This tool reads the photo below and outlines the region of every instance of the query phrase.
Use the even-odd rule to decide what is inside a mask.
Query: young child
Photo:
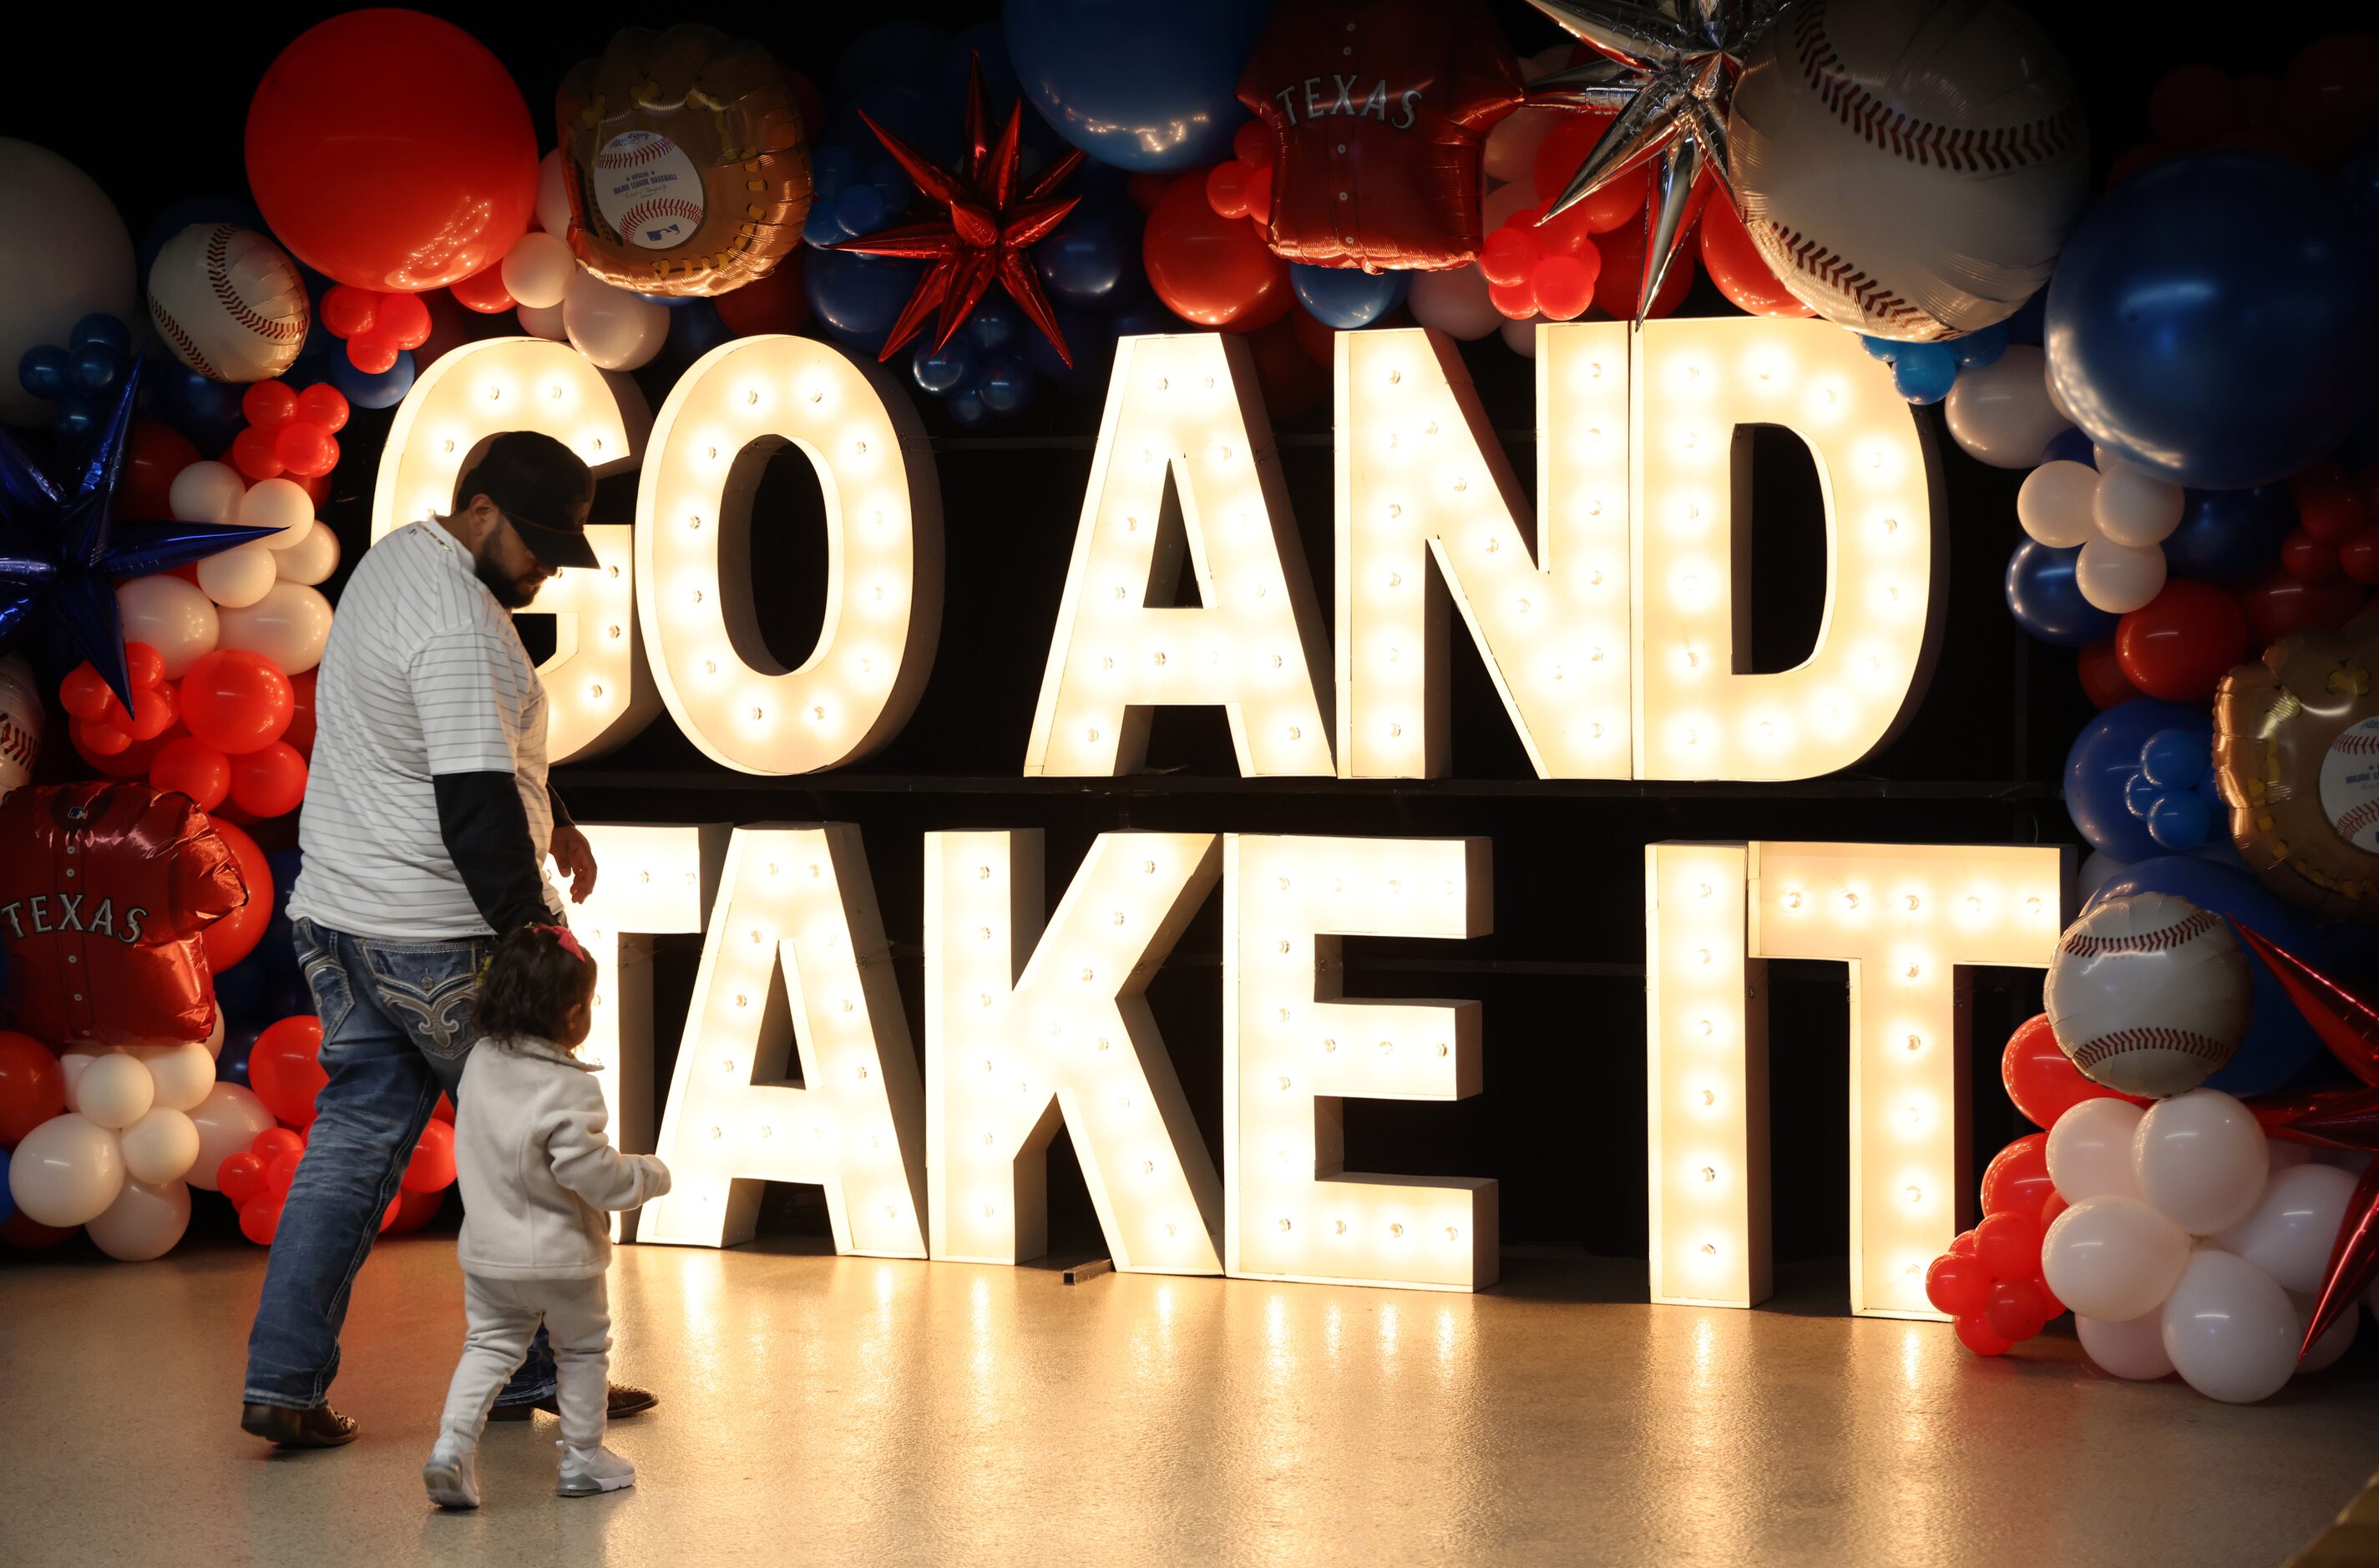
[[[670,1189],[670,1172],[658,1158],[618,1152],[605,1140],[607,1116],[594,1072],[574,1055],[587,1035],[598,967],[566,927],[534,923],[499,942],[476,1004],[479,1043],[472,1049],[457,1096],[454,1151],[465,1213],[459,1242],[468,1326],[465,1347],[451,1385],[439,1438],[422,1474],[429,1495],[442,1508],[477,1508],[476,1447],[494,1399],[524,1358],[541,1318],[556,1358],[561,1430],[560,1495],[587,1496],[632,1486],[634,1466],[604,1446],[610,1327],[605,1274],[610,1253],[607,1211],[634,1209]]]

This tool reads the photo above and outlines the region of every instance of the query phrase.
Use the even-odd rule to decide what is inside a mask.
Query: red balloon
[[[1721,199],[1707,202],[1699,225],[1698,252],[1702,265],[1722,294],[1741,309],[1755,315],[1782,318],[1808,317],[1815,312],[1779,282],[1745,228],[1732,202]]]
[[[1926,1278],[1926,1299],[1938,1309],[1956,1319],[1981,1311],[1993,1284],[1987,1271],[1974,1260],[1947,1252],[1930,1264]]]
[[[2246,657],[2249,630],[2246,614],[2229,591],[2209,584],[2174,577],[2147,605],[2121,616],[2115,640],[2119,663],[2131,683],[2148,695],[2173,702],[2192,703],[2209,700],[2223,677]]]
[[[2276,569],[2239,592],[2240,601],[2251,625],[2252,645],[2264,646],[2296,632],[2318,626],[2337,627],[2360,612],[2369,597],[2363,588],[2353,583],[2308,584]]]
[[[2052,1190],[2043,1202],[2037,1218],[2045,1236],[2048,1228],[2070,1205],[2063,1196]]]
[[[2019,1343],[2038,1333],[2053,1315],[2053,1298],[2030,1278],[2019,1280],[2003,1280],[1992,1285],[1982,1314],[1994,1333],[2007,1340]]]
[[[268,429],[252,427],[237,432],[228,454],[232,465],[251,483],[282,476],[286,465],[279,456],[273,433]]]
[[[1971,1351],[1982,1357],[1996,1357],[2005,1354],[2011,1346],[2012,1342],[1999,1334],[1983,1317],[1978,1314],[1961,1317],[1955,1322],[1954,1331],[1959,1340]]]
[[[2379,584],[2379,527],[2371,527],[2349,537],[2337,546],[2339,564],[2346,576],[2355,584],[2366,585]]]
[[[241,413],[251,428],[269,431],[287,423],[296,416],[298,400],[296,392],[283,381],[269,380],[252,384],[242,396]]]
[[[1272,211],[1274,179],[1272,164],[1266,163],[1253,167],[1249,174],[1243,187],[1246,211],[1244,215],[1251,222],[1260,238],[1267,238]]]
[[[400,350],[418,347],[429,336],[433,325],[429,308],[421,298],[410,294],[396,294],[382,296],[375,325],[375,334],[388,337]]]
[[[250,1085],[268,1109],[280,1120],[300,1128],[309,1126],[315,1116],[315,1096],[329,1080],[319,1062],[321,1039],[320,1019],[308,1016],[292,1016],[270,1026],[259,1035],[249,1056]]]
[[[1479,255],[1479,266],[1491,283],[1519,284],[1529,281],[1543,251],[1531,231],[1516,223],[1508,223],[1485,237]]]
[[[339,446],[335,439],[319,426],[293,420],[272,434],[274,456],[291,475],[304,479],[329,474],[338,462]]]
[[[417,1192],[401,1188],[397,1197],[398,1212],[393,1224],[388,1227],[390,1234],[402,1235],[419,1229],[436,1216],[443,1206],[445,1196],[444,1191]]]
[[[1165,306],[1190,321],[1231,331],[1251,332],[1284,317],[1294,299],[1286,264],[1272,254],[1249,223],[1217,215],[1206,200],[1203,171],[1180,176],[1168,187],[1150,215],[1143,234],[1143,259],[1150,281]]]
[[[139,685],[136,675],[135,704],[126,729],[129,740],[136,743],[159,739],[179,722],[178,700],[174,688],[163,684]]]
[[[1970,1229],[1958,1235],[1950,1246],[1949,1254],[1964,1258],[1973,1258],[1976,1256],[1976,1236],[1974,1231]]]
[[[293,695],[291,721],[282,739],[309,762],[316,730],[315,697],[317,671],[309,670],[290,678]]]
[[[289,723],[294,701],[289,679],[263,655],[248,649],[219,648],[200,656],[187,669],[181,686],[183,718],[191,734],[230,755],[245,754],[281,739]]]
[[[274,1127],[261,1132],[250,1142],[249,1151],[267,1165],[285,1153],[294,1154],[303,1151],[307,1138],[300,1132],[286,1127]]]
[[[1489,283],[1490,301],[1501,314],[1513,320],[1524,320],[1534,315],[1537,309],[1536,293],[1531,282],[1524,281],[1516,284]]]
[[[2340,574],[2337,547],[2301,526],[2288,534],[2282,542],[2279,557],[2282,567],[2291,576],[2309,585],[2333,581]]]
[[[2158,140],[2176,150],[2192,150],[2208,146],[2226,134],[2243,126],[2244,115],[2235,84],[2228,73],[2209,65],[2188,65],[2168,73],[2151,91],[2147,107],[2149,127]]]
[[[454,1107],[450,1097],[441,1092],[433,1110],[433,1117],[451,1126],[454,1120]]]
[[[1207,175],[1206,190],[1209,204],[1218,215],[1226,218],[1244,218],[1250,216],[1247,190],[1250,176],[1254,171],[1249,163],[1230,162],[1215,165]]]
[[[296,810],[304,799],[308,778],[308,760],[286,742],[274,742],[257,751],[229,760],[230,788],[235,802],[243,811],[262,820],[281,816]]]
[[[1602,255],[1602,269],[1596,286],[1596,304],[1607,316],[1632,320],[1641,288],[1645,239],[1642,225],[1631,225],[1614,230],[1596,242]],[[1644,314],[1650,319],[1673,314],[1689,292],[1696,270],[1694,247],[1681,245],[1653,301]]]
[[[1600,257],[1594,247],[1588,247],[1582,254],[1547,256],[1536,266],[1530,280],[1539,310],[1554,320],[1565,321],[1576,319],[1593,304],[1600,271]]]
[[[2337,544],[2371,523],[2363,486],[2342,464],[2332,459],[2296,476],[2289,483],[2290,493],[2303,531],[2318,540]]]
[[[112,718],[119,719],[128,718],[120,703],[96,669],[87,661],[77,666],[61,680],[59,693],[61,706],[70,717],[96,722]]]
[[[2117,1098],[2145,1106],[2149,1101],[2121,1094],[2084,1077],[2058,1045],[2046,1013],[2026,1020],[2011,1035],[2002,1055],[2002,1080],[2011,1100],[2021,1114],[2040,1128],[2047,1128],[2074,1105],[2095,1098]]]
[[[797,247],[767,274],[712,299],[711,304],[729,331],[738,336],[802,333],[812,320],[803,281],[803,248]]]
[[[2124,674],[2113,638],[2085,645],[2078,653],[2077,673],[2085,694],[2096,707],[2104,709],[2142,695]]]
[[[80,721],[71,721],[67,728],[69,739],[81,759],[97,772],[117,778],[143,778],[161,747],[187,732],[177,724],[154,740],[129,743],[122,750],[110,753],[96,752],[89,746],[85,736],[86,725]]]
[[[392,1198],[379,1224],[378,1233],[386,1234],[396,1222],[401,1212],[401,1193],[399,1197]]]
[[[1976,1259],[1999,1280],[2029,1279],[2039,1272],[2042,1234],[2035,1213],[2009,1212],[1987,1215],[1976,1228]]]
[[[227,1155],[219,1164],[215,1173],[217,1188],[236,1208],[243,1207],[263,1189],[266,1163],[253,1152],[242,1151]]]
[[[71,1238],[76,1233],[77,1227],[55,1227],[41,1224],[18,1209],[0,1224],[0,1237],[23,1249],[37,1250],[55,1246]]]
[[[304,390],[298,396],[296,417],[302,422],[316,426],[332,434],[343,428],[350,418],[351,407],[345,396],[330,383],[320,383]]]
[[[160,421],[142,419],[133,423],[126,450],[125,469],[116,501],[116,516],[129,520],[165,520],[171,516],[169,495],[172,481],[183,469],[202,459],[197,448],[178,431]]]
[[[275,902],[275,887],[270,864],[251,837],[216,814],[208,819],[236,861],[248,895],[245,905],[207,927],[200,937],[211,971],[219,973],[248,956],[268,928]]]
[[[1981,1182],[1981,1200],[1986,1216],[2015,1212],[2036,1219],[2041,1201],[2055,1189],[2048,1176],[2046,1155],[2047,1133],[2035,1131],[2011,1143],[1994,1156]]]
[[[426,1125],[410,1158],[400,1184],[405,1190],[419,1192],[437,1192],[453,1184],[456,1176],[453,1125],[433,1118]]]
[[[281,1154],[268,1164],[264,1175],[263,1199],[276,1207],[285,1200],[302,1159],[302,1152]]]
[[[2362,32],[2340,32],[2322,38],[2299,52],[2283,75],[2282,94],[2291,112],[2292,128],[2306,139],[2314,161],[2327,166],[2345,159],[2379,123],[2379,36]]]
[[[446,285],[495,266],[526,230],[534,211],[539,172],[536,128],[520,91],[492,53],[454,25],[416,11],[384,7],[337,15],[297,36],[269,66],[251,101],[244,136],[250,188],[274,236],[302,261],[343,283],[364,289],[411,293]]]
[[[132,743],[129,734],[116,724],[103,720],[73,719],[69,725],[69,734],[77,749],[87,756],[103,757],[121,755]]]
[[[64,1076],[55,1055],[30,1035],[0,1030],[0,1148],[13,1149],[33,1128],[65,1112]]]
[[[373,289],[342,284],[329,289],[322,298],[320,313],[324,329],[335,336],[351,339],[372,332],[376,325],[381,299],[380,294]]]
[[[262,1193],[238,1210],[239,1224],[243,1235],[258,1245],[270,1248],[274,1238],[284,1207],[282,1198]]]
[[[348,339],[346,356],[354,368],[371,375],[383,374],[394,367],[401,349],[393,339],[375,332]]]
[[[232,785],[231,761],[220,751],[186,734],[162,746],[147,773],[152,789],[187,794],[201,810],[211,812],[222,803]]]
[[[1566,116],[1540,144],[1533,167],[1534,186],[1539,201],[1549,203],[1556,199],[1616,115],[1583,113]],[[1650,161],[1576,203],[1570,211],[1582,213],[1588,228],[1598,234],[1617,229],[1640,214],[1650,192]]]

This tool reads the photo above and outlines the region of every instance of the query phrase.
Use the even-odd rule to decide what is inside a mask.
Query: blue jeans
[[[340,1360],[338,1339],[352,1286],[441,1091],[455,1096],[475,1036],[470,1017],[489,938],[400,943],[332,932],[302,919],[294,923],[295,947],[322,1022],[321,1066],[329,1076],[275,1235],[249,1343],[244,1400],[305,1410],[324,1405]],[[540,1328],[523,1365],[495,1402],[500,1405],[525,1405],[554,1396],[557,1376],[546,1335]]]

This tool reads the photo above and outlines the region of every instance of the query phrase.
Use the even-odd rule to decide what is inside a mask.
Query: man
[[[305,861],[289,902],[296,946],[321,1020],[325,1088],[279,1224],[249,1343],[242,1428],[287,1448],[332,1447],[353,1441],[356,1425],[327,1405],[348,1293],[441,1092],[454,1092],[475,1038],[470,1020],[479,970],[495,936],[527,923],[560,920],[562,904],[541,873],[548,849],[582,901],[597,876],[590,848],[547,788],[545,694],[510,619],[558,569],[598,564],[583,531],[594,488],[588,468],[556,440],[521,430],[497,435],[461,482],[454,513],[399,528],[364,556],[344,594],[319,673],[317,732],[300,828]],[[498,1400],[496,1418],[527,1419],[534,1406],[554,1410],[554,1365],[541,1330],[525,1363]],[[615,1417],[651,1407],[651,1394],[614,1386],[610,1413]]]

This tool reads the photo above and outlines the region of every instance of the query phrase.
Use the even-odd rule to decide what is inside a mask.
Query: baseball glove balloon
[[[2370,611],[2337,629],[2316,628],[2285,638],[2266,651],[2261,663],[2238,667],[2222,681],[2216,695],[2215,763],[2237,845],[2247,864],[2278,895],[2327,914],[2379,923],[2379,611]]]
[[[581,264],[605,282],[648,295],[716,296],[766,275],[800,243],[811,196],[809,156],[790,78],[767,48],[699,25],[684,23],[659,32],[633,27],[616,34],[599,59],[580,61],[559,90],[557,109],[571,210],[570,245]]]

